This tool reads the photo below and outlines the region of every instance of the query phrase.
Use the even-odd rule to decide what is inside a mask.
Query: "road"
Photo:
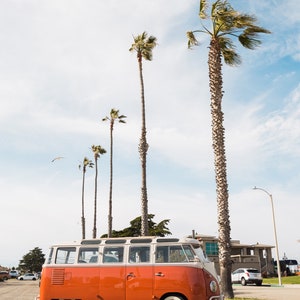
[[[16,279],[10,279],[4,282],[0,282],[0,299],[3,300],[34,300],[35,298],[39,293],[39,281],[20,281]]]
[[[264,285],[260,286],[250,285],[245,286],[237,285],[233,285],[233,288],[235,297],[246,298],[266,299],[269,300],[300,300],[300,285],[295,285],[273,286]]]
[[[287,285],[279,287],[280,286],[270,286],[264,285],[259,287],[250,285],[244,286],[238,285],[234,285],[233,288],[235,297],[246,298],[251,298],[269,300],[300,300],[300,285]],[[39,293],[39,281],[20,281],[13,279],[4,282],[0,282],[0,300],[34,300]]]

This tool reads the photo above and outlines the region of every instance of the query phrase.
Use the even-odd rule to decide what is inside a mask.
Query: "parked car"
[[[0,281],[8,280],[10,277],[9,272],[7,271],[0,271]]]
[[[37,276],[36,278],[35,274],[31,273],[25,273],[25,274],[18,277],[18,280],[37,280]]]
[[[258,286],[262,285],[262,277],[260,271],[254,268],[239,268],[232,273],[231,278],[232,279],[232,283],[239,283],[243,285],[244,286],[248,284],[255,284]]]
[[[14,270],[12,270],[9,272],[10,278],[18,278],[19,274],[18,271]]]

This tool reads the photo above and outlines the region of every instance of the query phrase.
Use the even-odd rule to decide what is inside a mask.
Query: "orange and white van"
[[[205,257],[197,240],[188,238],[181,239],[173,238],[147,237],[129,237],[127,238],[114,238],[83,240],[78,243],[74,243],[54,245],[50,248],[49,254],[43,267],[40,285],[40,295],[35,299],[44,300],[158,300],[224,300],[220,292],[218,278],[213,264]]]

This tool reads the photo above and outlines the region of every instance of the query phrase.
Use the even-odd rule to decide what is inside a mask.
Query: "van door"
[[[100,276],[99,294],[99,299],[112,300],[125,300],[125,275],[124,252],[124,246],[106,246],[103,250],[101,261]]]
[[[126,276],[125,280],[126,288],[126,300],[131,300],[152,299],[153,283],[153,266],[150,262],[150,246],[131,246],[129,249],[129,260],[126,266]]]
[[[187,259],[182,249],[181,245],[167,245],[165,246],[157,246],[156,248],[155,255],[154,282],[155,296],[157,297],[162,294],[171,292],[175,292],[180,290],[184,284],[185,270],[179,265]]]
[[[163,246],[157,246],[155,253],[154,282],[154,289],[153,294],[156,298],[154,299],[160,299],[163,294],[180,294],[184,295],[186,299],[206,299],[205,292],[201,292],[201,287],[203,284],[203,279],[200,283],[200,280],[197,268],[192,267],[192,263],[188,261],[193,259],[194,255],[190,246],[174,245],[167,245]]]

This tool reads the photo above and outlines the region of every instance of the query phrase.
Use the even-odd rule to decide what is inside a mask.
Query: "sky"
[[[141,215],[141,167],[138,150],[141,127],[141,105],[139,76],[136,54],[129,52],[134,37],[144,31],[157,38],[158,45],[153,51],[153,60],[143,62],[146,109],[147,140],[149,145],[147,157],[147,181],[149,213],[154,214],[154,222],[170,219],[168,226],[173,236],[182,237],[195,232],[206,235],[218,236],[216,194],[211,132],[210,98],[208,80],[208,35],[197,35],[200,45],[192,50],[187,49],[186,31],[201,29],[198,0],[102,0],[1,0],[0,5],[0,138],[1,241],[0,266],[16,267],[24,255],[37,246],[46,254],[51,244],[81,239],[81,196],[82,172],[78,167],[86,156],[93,160],[92,145],[100,145],[108,151],[99,158],[97,229],[97,236],[107,233],[107,225],[109,190],[109,123],[101,121],[114,108],[127,117],[126,124],[115,123],[114,131],[113,230],[121,230],[130,226],[130,221]],[[223,66],[223,103],[231,233],[231,238],[242,243],[275,245],[270,194],[273,199],[280,258],[300,259],[299,226],[300,204],[300,163],[300,2],[296,0],[242,0],[230,0],[231,4],[236,10],[256,16],[259,24],[273,33],[261,36],[262,45],[255,50],[244,49],[234,40],[238,52],[242,58],[242,64],[238,67]],[[92,238],[95,169],[88,169],[86,174],[85,209],[87,238]],[[253,190],[254,185],[265,190]],[[64,157],[53,162],[54,157]]]

